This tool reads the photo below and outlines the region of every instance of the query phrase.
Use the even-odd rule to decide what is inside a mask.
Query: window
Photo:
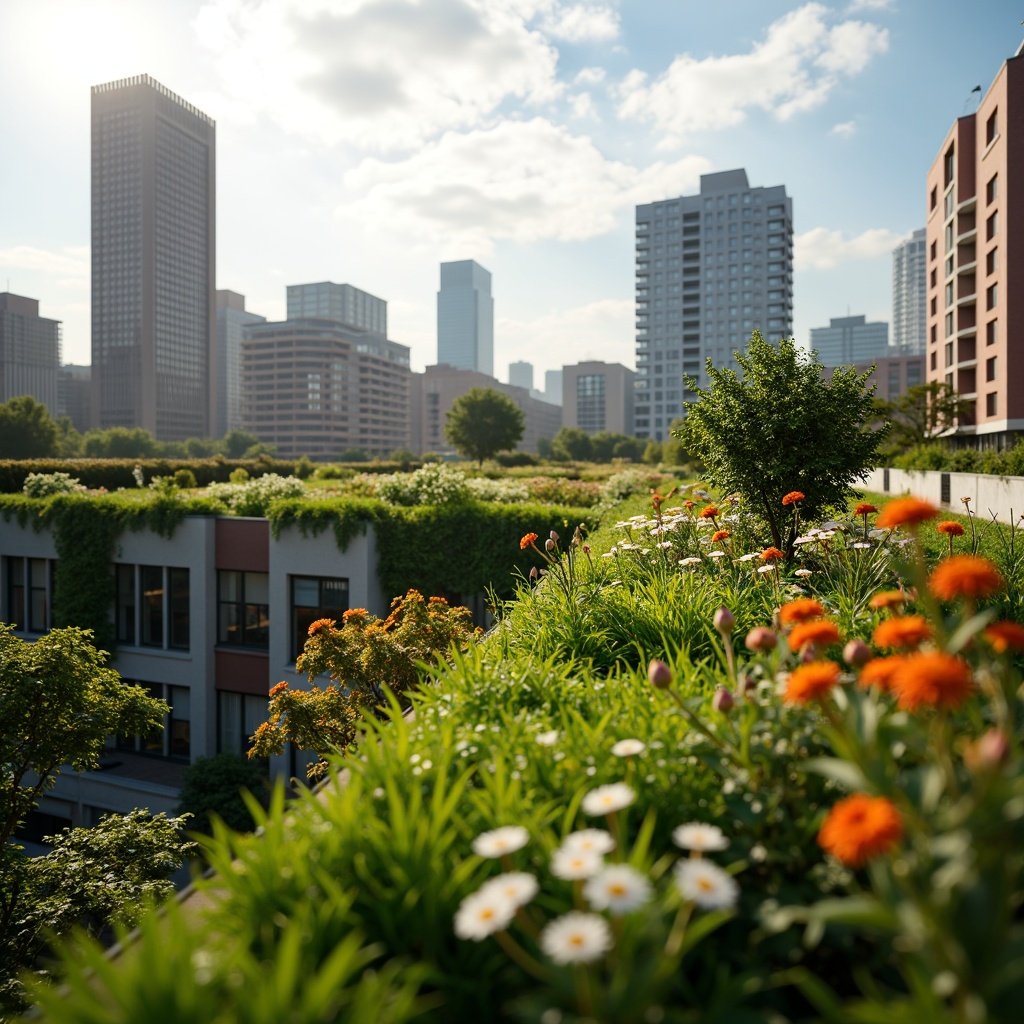
[[[937,206],[937,188],[933,187],[930,194],[930,209],[935,209]],[[932,257],[934,259],[934,251]],[[934,242],[933,244],[933,250],[934,248]]]
[[[952,305],[954,301],[954,290],[952,282],[946,284],[945,291],[945,305],[948,306]]]
[[[985,140],[987,145],[992,143],[998,135],[998,107],[986,121],[986,135]]]
[[[930,312],[932,316],[936,315],[937,311],[937,299],[933,296],[930,301]]]
[[[293,653],[296,658],[302,651],[309,627],[315,621],[322,618],[338,620],[348,608],[348,579],[340,579],[296,576],[291,578],[292,632]]]
[[[125,680],[125,682],[141,686],[147,690],[150,696],[167,702],[170,711],[164,716],[164,729],[153,729],[149,734],[131,735],[120,735],[116,737],[116,745],[119,750],[179,760],[189,760],[191,755],[191,693],[188,687]]]
[[[996,416],[998,411],[997,392],[993,392],[986,395],[986,415],[990,417]]]
[[[934,344],[937,340],[937,327],[933,324],[930,330],[930,342]]]
[[[945,366],[948,367],[953,364],[953,342],[947,342],[945,346]]]
[[[218,572],[218,643],[267,650],[269,639],[269,574],[262,573],[223,570]]]
[[[986,326],[986,344],[989,345],[995,344],[997,340],[997,320],[990,320]]]
[[[923,362],[916,359],[908,361],[906,365],[906,384],[907,388],[920,384],[924,367]]]
[[[52,579],[54,562],[44,559],[11,556],[5,559],[7,574],[7,618],[16,630],[33,633],[43,633],[52,627]]]
[[[994,356],[986,360],[986,381],[995,381],[997,378],[997,357]]]
[[[952,249],[954,236],[953,233],[953,226],[951,223],[946,226],[945,233],[945,250],[947,253]]]
[[[122,564],[116,564],[114,568],[115,582],[115,634],[118,642],[129,645],[167,649],[190,650],[190,593],[189,570],[185,568]]]
[[[164,599],[163,568],[159,566],[139,566],[139,572],[141,595],[141,632],[139,643],[143,646],[163,647],[164,631]]]
[[[986,201],[988,205],[995,201],[998,196],[998,173],[989,180],[986,186]]]
[[[953,182],[955,174],[955,147],[951,144],[944,157],[944,188],[946,188]]]
[[[986,290],[986,308],[989,310],[994,309],[998,303],[998,284],[993,284]]]
[[[987,218],[986,227],[986,240],[990,240],[995,237],[998,231],[998,210]]]
[[[933,351],[930,356],[930,369],[933,371],[937,369],[937,353]]]
[[[946,313],[946,329],[945,333],[947,337],[954,333],[954,319],[952,313]]]
[[[250,739],[260,724],[267,720],[268,708],[268,697],[224,691],[218,691],[218,753],[247,753],[250,746]]]
[[[900,392],[901,374],[900,363],[894,362],[888,366],[888,391],[890,398],[896,395]]]
[[[995,273],[998,268],[998,248],[994,248],[988,252],[986,258],[986,273],[989,275]]]
[[[937,241],[932,241],[930,248],[930,259],[933,261],[937,259]],[[933,198],[934,196],[934,189],[933,191]],[[935,205],[933,201],[933,206]]]
[[[934,288],[937,286],[937,272],[935,268],[932,268],[930,275],[930,286]]]

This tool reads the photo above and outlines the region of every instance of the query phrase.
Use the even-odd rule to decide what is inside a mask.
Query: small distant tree
[[[87,433],[83,441],[83,452],[87,458],[150,458],[157,454],[157,444],[152,435],[143,428],[112,427],[105,430],[94,430]]]
[[[230,459],[241,459],[251,447],[258,444],[259,440],[255,435],[239,429],[234,429],[227,432],[220,441],[220,445],[226,457]]]
[[[59,448],[59,429],[45,405],[27,394],[9,400],[0,406],[0,458],[11,459],[21,459],[45,457],[57,455]]]
[[[650,439],[647,443],[643,452],[642,460],[645,464],[652,465],[657,465],[661,463],[662,459],[662,443],[654,439]]]
[[[644,440],[634,437],[624,435],[623,439],[617,442],[613,450],[613,457],[617,459],[624,459],[633,462],[641,462],[646,446]]]
[[[525,415],[509,397],[491,388],[473,388],[454,401],[446,416],[444,431],[445,437],[464,457],[476,460],[481,466],[484,459],[493,457],[497,452],[513,449],[522,438],[525,427]]]
[[[969,409],[970,403],[961,398],[947,383],[939,381],[932,381],[912,387],[894,400],[876,400],[874,404],[875,417],[879,420],[891,422],[892,426],[886,440],[888,449],[894,452],[905,451],[939,437],[954,427]]]
[[[363,449],[351,449],[346,449],[339,453],[338,457],[338,461],[343,463],[348,462],[365,462],[370,461],[370,454]]]
[[[829,379],[822,376],[823,367],[796,346],[794,339],[783,339],[776,348],[755,331],[745,354],[736,357],[743,372],[742,379],[732,368],[718,368],[708,359],[709,389],[701,390],[691,378],[686,383],[698,395],[696,402],[686,403],[687,416],[677,435],[686,449],[704,463],[709,482],[724,491],[738,491],[767,524],[774,545],[791,553],[795,536],[792,513],[780,503],[787,492],[798,491],[806,495],[799,505],[806,520],[829,508],[844,503],[852,491],[852,484],[876,463],[879,444],[886,429],[870,430],[873,389],[867,382],[869,374],[858,374],[851,368],[836,368]]]
[[[243,790],[250,793],[265,807],[269,794],[269,778],[265,764],[249,759],[240,753],[223,752],[209,757],[198,758],[184,770],[177,814],[190,816],[190,829],[206,834],[212,834],[211,815],[216,816],[230,828],[241,833],[254,829],[252,815],[242,795]]]
[[[582,428],[562,427],[555,436],[552,442],[552,458],[561,461],[586,461],[592,457],[593,448],[590,436]]]

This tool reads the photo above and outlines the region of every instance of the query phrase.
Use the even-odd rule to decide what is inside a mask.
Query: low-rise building
[[[3,291],[0,295],[0,403],[28,394],[47,407],[53,417],[59,415],[58,379],[61,355],[61,322],[39,316],[39,301]]]
[[[590,434],[606,431],[630,435],[633,431],[633,409],[635,373],[621,364],[598,361],[587,361],[562,368],[562,402],[563,424],[568,427],[580,428]]]

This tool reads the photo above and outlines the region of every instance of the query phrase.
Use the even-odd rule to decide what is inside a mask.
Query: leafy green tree
[[[591,459],[593,447],[590,436],[582,428],[562,427],[555,436],[552,442],[552,457],[559,461],[585,461]]]
[[[23,459],[45,457],[57,455],[59,450],[59,429],[45,405],[28,395],[12,398],[0,406],[0,459]]]
[[[337,458],[339,462],[363,462],[370,461],[370,455],[365,449],[355,449],[349,448],[340,452]]]
[[[613,450],[613,458],[620,459],[624,459],[633,462],[641,462],[647,444],[641,439],[630,436],[623,436],[623,439],[617,442]]]
[[[157,443],[149,432],[143,428],[112,427],[105,430],[94,430],[87,433],[83,440],[83,453],[87,458],[151,458],[157,454]]]
[[[185,769],[177,814],[191,816],[190,828],[206,834],[212,834],[211,815],[215,815],[233,830],[241,832],[251,831],[255,827],[250,810],[242,796],[242,790],[247,791],[265,806],[269,796],[269,781],[266,766],[237,753],[220,753],[210,757],[199,758]]]
[[[608,463],[614,458],[627,458],[631,461],[638,461],[642,457],[644,445],[639,439],[620,433],[609,431],[600,431],[590,436],[591,450],[591,459],[596,462]]]
[[[184,443],[185,450],[188,458],[199,459],[210,458],[219,451],[219,445],[215,440],[195,437],[187,439]]]
[[[82,454],[82,436],[75,428],[70,418],[62,415],[57,421],[58,435],[58,456],[65,458],[73,458]]]
[[[239,459],[253,446],[259,443],[259,439],[250,433],[238,429],[234,429],[225,434],[220,443],[224,453],[229,459]]]
[[[642,460],[645,464],[654,465],[660,464],[662,460],[662,443],[652,439],[647,442],[642,456]]]
[[[859,375],[851,368],[836,368],[829,379],[822,376],[822,366],[796,346],[794,339],[784,339],[776,349],[755,331],[745,354],[736,356],[744,377],[729,368],[718,368],[708,359],[709,389],[701,390],[691,378],[686,382],[699,398],[686,406],[688,416],[677,435],[686,449],[704,463],[710,483],[725,491],[738,491],[767,524],[774,545],[791,553],[797,530],[791,509],[780,504],[787,492],[802,491],[801,514],[805,519],[817,516],[830,507],[843,504],[852,492],[852,484],[875,463],[885,429],[870,430],[873,387],[867,386],[868,373]]]
[[[892,426],[886,441],[886,450],[895,453],[905,451],[936,438],[953,428],[969,411],[972,403],[963,399],[945,382],[932,381],[911,387],[894,401],[876,399],[873,409],[876,419],[891,422]]]
[[[480,464],[500,451],[513,449],[522,438],[525,426],[524,414],[509,397],[491,388],[473,388],[454,401],[446,416],[444,431],[445,437],[464,457],[474,459]]]

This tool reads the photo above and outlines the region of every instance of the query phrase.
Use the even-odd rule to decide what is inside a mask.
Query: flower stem
[[[543,981],[547,981],[548,973],[544,966],[523,949],[505,930],[495,932],[495,938],[512,960],[528,973]]]

